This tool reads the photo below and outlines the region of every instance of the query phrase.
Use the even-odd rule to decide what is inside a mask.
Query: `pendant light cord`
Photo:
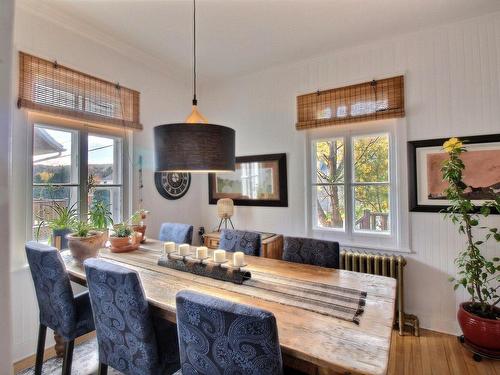
[[[196,85],[197,81],[196,64],[196,0],[193,0],[193,101],[193,105],[197,106],[196,89],[197,89]]]

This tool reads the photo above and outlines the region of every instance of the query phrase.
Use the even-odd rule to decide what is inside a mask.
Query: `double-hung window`
[[[398,221],[400,214],[398,184],[396,162],[396,146],[394,130],[394,124],[378,124],[378,126],[369,126],[342,127],[330,130],[323,130],[318,134],[313,133],[309,136],[311,161],[309,190],[311,202],[310,206],[310,228],[315,236],[337,240],[346,245],[372,246],[376,248],[395,248],[400,245],[401,235],[401,225]]]
[[[67,126],[59,120],[49,121],[40,121],[34,120],[33,127],[32,197],[33,210],[31,227],[32,231],[32,237],[42,241],[49,240],[51,232],[49,224],[58,214],[56,209],[64,207],[73,208],[76,212],[78,217],[85,220],[88,210],[97,202],[103,202],[109,209],[115,222],[121,222],[128,209],[124,181],[127,176],[127,164],[123,157],[126,153],[126,136],[124,132],[85,127],[77,127]]]

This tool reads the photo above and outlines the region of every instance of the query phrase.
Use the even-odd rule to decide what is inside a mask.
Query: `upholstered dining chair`
[[[35,374],[40,375],[42,371],[47,326],[63,337],[65,342],[62,375],[71,374],[71,369],[74,345],[74,339],[94,330],[94,325],[88,291],[74,296],[65,266],[60,254],[56,248],[32,241],[25,244],[25,248],[29,265],[33,280],[39,308],[40,317],[35,369]]]
[[[220,239],[219,248],[227,251],[234,252],[241,251],[248,255],[259,256],[261,249],[261,237],[260,233],[254,232],[237,230],[227,229],[223,229],[221,232]]]
[[[313,239],[309,238],[291,237],[285,237],[284,241],[283,260],[292,262],[315,265],[325,267],[339,269],[339,243],[337,242]]]
[[[184,375],[193,374],[218,375],[231,374],[250,374],[277,375],[283,373],[281,352],[278,335],[276,320],[272,313],[255,307],[232,302],[193,291],[183,290],[176,295],[177,322],[181,368],[179,373]]]
[[[193,230],[193,226],[188,224],[176,223],[163,223],[160,228],[159,239],[161,241],[170,241],[181,244],[183,243],[192,244]]]
[[[108,365],[126,375],[148,375],[171,374],[179,368],[179,361],[176,325],[152,316],[138,274],[133,270],[95,258],[85,259],[84,264],[96,328],[99,353],[99,375],[107,374]]]

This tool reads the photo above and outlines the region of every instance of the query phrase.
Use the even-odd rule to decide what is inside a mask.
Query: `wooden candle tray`
[[[208,258],[202,259],[192,258],[189,256],[181,256],[175,253],[171,253],[165,258],[163,257],[158,260],[158,265],[180,271],[187,272],[201,276],[209,277],[217,280],[228,281],[238,284],[242,284],[245,280],[249,280],[251,277],[251,272],[242,270],[241,267],[234,267],[227,262],[221,263],[217,263]]]

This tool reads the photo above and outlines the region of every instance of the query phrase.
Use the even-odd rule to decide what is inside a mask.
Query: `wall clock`
[[[170,200],[174,200],[178,199],[182,197],[186,194],[189,189],[191,181],[191,173],[171,172],[155,172],[155,184],[156,188],[161,195],[165,198]]]

